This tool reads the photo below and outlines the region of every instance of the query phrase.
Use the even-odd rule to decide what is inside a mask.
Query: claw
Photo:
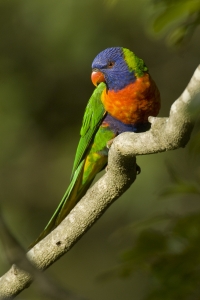
[[[110,140],[107,142],[107,147],[109,150],[114,140],[114,138]]]

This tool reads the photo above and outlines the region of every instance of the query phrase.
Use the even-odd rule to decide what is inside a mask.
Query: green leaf
[[[167,6],[165,8],[158,16],[155,20],[153,24],[153,28],[156,33],[160,32],[161,31],[168,25],[172,22],[176,21],[180,18],[186,16],[187,16],[200,10],[200,1],[198,0],[184,0],[180,1],[174,1],[171,5],[171,3]]]

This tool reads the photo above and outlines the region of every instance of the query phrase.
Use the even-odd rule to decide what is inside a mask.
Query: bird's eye
[[[112,68],[113,67],[115,63],[113,61],[109,61],[107,65],[107,68]]]

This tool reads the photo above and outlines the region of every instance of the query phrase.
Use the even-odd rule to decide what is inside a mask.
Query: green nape
[[[122,48],[124,54],[124,58],[127,63],[128,66],[130,71],[134,71],[135,75],[138,77],[142,77],[144,73],[144,72],[148,71],[148,69],[143,60],[137,57],[133,52],[126,48]]]

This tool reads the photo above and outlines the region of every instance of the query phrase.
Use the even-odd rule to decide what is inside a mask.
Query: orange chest
[[[147,122],[149,116],[155,116],[158,114],[160,107],[160,95],[155,83],[151,78],[149,74],[146,74],[142,77],[138,78],[135,82],[130,84],[123,89],[116,92],[112,90],[113,91],[105,90],[103,91],[101,100],[107,112],[117,119],[121,121],[126,124],[130,124],[143,123]]]

